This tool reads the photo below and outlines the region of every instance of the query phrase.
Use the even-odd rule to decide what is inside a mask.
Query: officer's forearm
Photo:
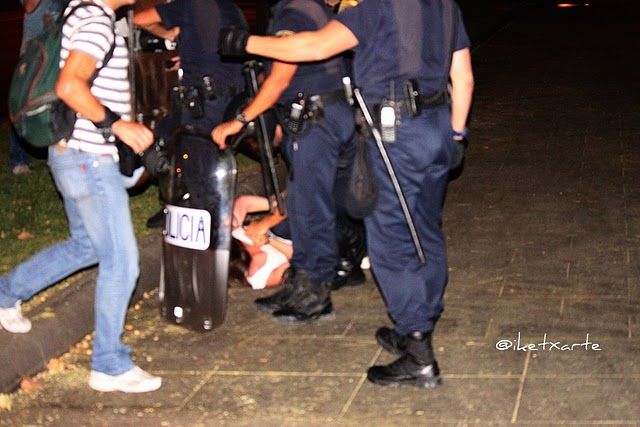
[[[452,128],[456,131],[461,131],[465,128],[468,116],[472,101],[472,92],[473,84],[468,84],[463,87],[457,86],[452,86],[451,93],[451,99],[452,103],[451,112],[451,120]]]
[[[268,57],[282,61],[289,62],[298,62],[313,61],[323,59],[317,57],[317,52],[312,48],[313,44],[313,36],[308,36],[309,32],[305,32],[285,37],[265,36],[251,36],[249,37],[246,49],[248,53]]]
[[[243,111],[247,120],[252,120],[270,108],[276,103],[285,89],[287,88],[297,69],[297,65],[274,62],[270,73],[263,83],[259,91],[254,99]]]
[[[450,75],[451,79],[451,85],[452,115],[451,120],[452,128],[456,131],[461,131],[465,128],[472,101],[474,82],[469,49],[464,49],[453,53]]]
[[[348,28],[336,21],[330,21],[327,25],[318,31],[297,33],[286,37],[260,36],[250,36],[246,48],[248,53],[264,56],[286,62],[303,62],[324,60],[357,46],[358,41]]]

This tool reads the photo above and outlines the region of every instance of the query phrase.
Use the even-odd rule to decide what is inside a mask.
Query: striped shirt
[[[130,83],[128,77],[129,58],[128,51],[124,38],[120,35],[115,27],[115,13],[101,0],[93,0],[94,4],[78,8],[67,19],[63,29],[60,66],[62,68],[71,51],[78,51],[95,58],[97,62],[96,67],[101,68],[91,87],[92,94],[104,105],[123,118],[129,120],[131,115]],[[114,145],[106,142],[102,134],[89,120],[79,114],[71,137],[67,142],[67,146],[88,152],[103,154],[116,154],[117,150]],[[102,63],[110,50],[114,39],[115,33],[115,47],[111,58],[102,68]],[[66,14],[76,5],[87,0],[74,0],[69,3]]]

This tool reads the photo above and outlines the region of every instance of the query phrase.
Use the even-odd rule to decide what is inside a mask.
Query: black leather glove
[[[222,56],[239,57],[247,55],[246,48],[247,42],[250,35],[249,30],[238,28],[228,27],[220,29],[219,38],[219,54]]]
[[[449,180],[451,181],[457,179],[461,175],[464,163],[465,156],[466,150],[468,146],[468,140],[464,137],[460,139],[456,138],[451,140],[452,150],[452,158],[449,173]]]

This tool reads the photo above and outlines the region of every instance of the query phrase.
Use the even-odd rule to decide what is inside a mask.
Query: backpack
[[[18,135],[35,147],[45,147],[57,143],[63,139],[69,139],[73,131],[77,114],[56,96],[55,87],[60,71],[60,56],[62,36],[62,29],[67,17],[72,15],[76,9],[90,5],[99,6],[91,2],[83,2],[73,7],[67,14],[61,13],[54,21],[45,24],[44,32],[27,42],[12,76],[9,92],[9,115]],[[96,69],[90,81],[91,84],[100,70],[112,57],[115,44],[115,31],[114,42],[102,63],[102,67]],[[103,13],[108,16],[104,10],[100,7]]]

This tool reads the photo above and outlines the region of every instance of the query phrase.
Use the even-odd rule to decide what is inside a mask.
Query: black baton
[[[356,102],[362,113],[375,141],[388,173],[401,206],[406,223],[408,227],[419,259],[422,264],[426,263],[426,259],[419,240],[410,211],[407,204],[406,199],[396,175],[395,171],[384,146],[380,132],[375,126],[369,109],[359,89],[354,87],[353,94]]]
[[[286,214],[285,204],[280,191],[277,173],[275,167],[272,146],[264,117],[261,113],[256,119],[258,127],[257,130],[258,139],[260,143],[260,150],[261,160],[265,190],[267,194],[272,194],[275,196],[278,210],[282,215]],[[257,75],[256,69],[262,65],[256,61],[252,60],[245,63],[244,70],[245,76],[250,98],[254,99],[259,90]],[[273,214],[273,206],[271,197],[268,197],[269,203],[269,212]]]

